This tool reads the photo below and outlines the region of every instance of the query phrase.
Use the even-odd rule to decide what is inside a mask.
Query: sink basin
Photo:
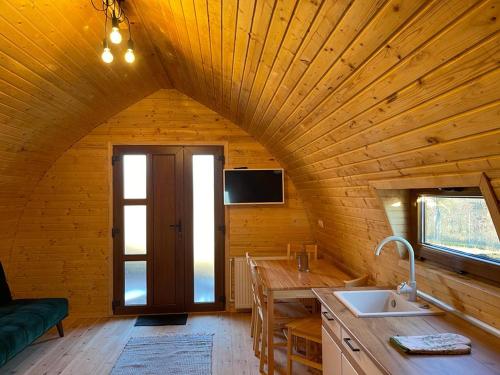
[[[385,317],[434,315],[442,313],[440,310],[432,309],[427,304],[419,302],[409,302],[405,297],[398,294],[392,290],[362,290],[358,291],[337,291],[333,293],[356,317]]]

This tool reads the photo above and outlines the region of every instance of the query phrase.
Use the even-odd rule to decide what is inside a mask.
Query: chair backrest
[[[261,277],[258,271],[258,267],[252,259],[250,259],[249,262],[251,277],[252,284],[252,288],[256,302],[259,307],[264,310],[265,308],[265,298],[262,284]]]
[[[2,264],[0,262],[0,305],[2,305],[12,301],[12,298],[11,294],[6,278],[3,268]]]
[[[288,243],[287,246],[287,257],[290,259],[295,259],[298,253],[302,252],[305,248],[305,250],[308,255],[309,260],[314,259],[312,260],[316,260],[318,259],[318,255],[317,244],[306,244],[292,243]]]

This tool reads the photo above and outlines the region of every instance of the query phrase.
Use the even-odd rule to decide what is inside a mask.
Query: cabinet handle
[[[361,350],[358,348],[353,347],[351,343],[351,339],[349,338],[345,338],[343,339],[344,341],[351,350],[355,352],[359,352]]]
[[[325,318],[329,321],[333,321],[335,319],[331,316],[330,312],[326,311],[325,311],[322,313]]]

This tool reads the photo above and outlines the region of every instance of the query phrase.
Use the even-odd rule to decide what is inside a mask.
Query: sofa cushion
[[[12,299],[10,290],[6,280],[6,278],[1,261],[0,263],[0,306],[11,301]]]
[[[0,366],[19,352],[68,315],[68,301],[63,298],[48,298],[46,299],[26,299],[14,300],[0,307]]]

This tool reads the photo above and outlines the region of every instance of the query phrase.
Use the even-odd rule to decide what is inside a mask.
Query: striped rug
[[[213,334],[176,334],[174,335],[169,335],[145,337],[133,337],[129,340],[112,370],[111,375],[161,375],[165,374],[200,375],[212,375],[212,358]]]

